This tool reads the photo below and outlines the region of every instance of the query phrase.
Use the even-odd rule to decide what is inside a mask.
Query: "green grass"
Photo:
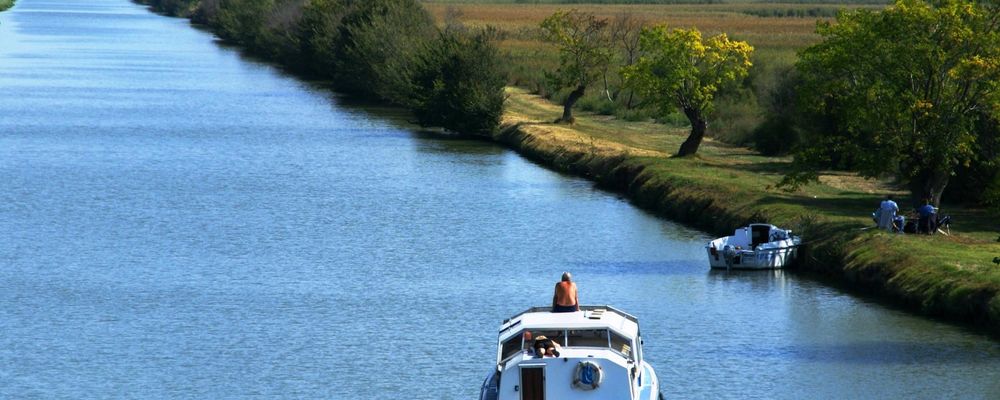
[[[10,8],[14,5],[14,0],[0,0],[0,11],[4,11]]]
[[[560,107],[518,88],[510,88],[505,124],[518,125],[519,137],[508,132],[502,140],[553,166],[585,175],[626,192],[640,205],[669,217],[721,235],[748,222],[765,221],[796,230],[811,244],[804,263],[808,269],[837,277],[853,286],[871,291],[926,314],[981,324],[1000,334],[1000,267],[991,262],[1000,255],[1000,245],[997,241],[1000,216],[981,209],[944,209],[955,218],[951,236],[897,235],[866,228],[873,225],[869,216],[886,193],[906,194],[894,190],[889,182],[865,180],[848,173],[826,173],[819,183],[791,193],[774,188],[791,159],[778,157],[766,157],[749,150],[708,139],[696,157],[679,158],[671,157],[688,133],[684,128],[672,128],[650,122],[631,122],[579,111],[576,124],[571,127],[549,123],[559,115]]]

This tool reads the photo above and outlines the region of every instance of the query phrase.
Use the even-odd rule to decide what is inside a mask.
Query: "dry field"
[[[510,48],[525,46],[535,41],[533,35],[541,21],[558,10],[574,9],[595,14],[600,17],[611,18],[624,13],[629,13],[655,24],[666,24],[673,27],[698,29],[709,34],[724,32],[737,39],[744,40],[761,49],[795,50],[815,42],[819,38],[814,32],[817,20],[831,18],[789,17],[764,17],[747,14],[753,12],[767,12],[773,10],[817,10],[827,15],[831,15],[844,6],[830,5],[765,3],[731,4],[633,5],[551,4],[476,4],[448,2],[425,2],[426,6],[438,21],[443,22],[448,14],[453,15],[463,22],[475,26],[493,25],[508,33],[515,39],[504,43]],[[876,7],[852,5],[848,7]]]

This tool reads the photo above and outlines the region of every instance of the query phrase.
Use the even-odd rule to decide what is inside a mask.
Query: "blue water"
[[[489,143],[449,139],[417,131],[399,111],[346,105],[333,93],[241,56],[180,19],[161,17],[125,0],[19,0],[13,9],[0,15],[0,398],[200,398],[471,399],[495,360],[496,329],[504,317],[551,300],[551,287],[563,270],[574,272],[585,304],[611,304],[637,315],[645,337],[647,358],[657,370],[669,398],[1000,398],[1000,346],[979,334],[883,307],[788,273],[710,274],[701,251],[706,235],[652,217],[586,181],[553,173]]]

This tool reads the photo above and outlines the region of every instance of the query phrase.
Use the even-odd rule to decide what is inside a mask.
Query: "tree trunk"
[[[915,207],[923,206],[925,199],[930,199],[931,204],[936,207],[940,205],[941,196],[949,181],[951,175],[946,171],[923,171],[916,176],[910,184],[910,190]]]
[[[685,108],[683,111],[691,123],[692,127],[691,132],[686,140],[682,144],[676,156],[688,156],[696,153],[703,139],[706,132],[708,123],[706,119],[702,114],[701,111],[694,108]]]
[[[579,85],[574,91],[570,93],[564,103],[564,109],[562,117],[555,122],[560,123],[568,123],[572,124],[575,120],[572,114],[572,108],[575,103],[585,94],[586,86],[584,85]]]

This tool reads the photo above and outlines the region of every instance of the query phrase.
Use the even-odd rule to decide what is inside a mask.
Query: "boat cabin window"
[[[547,338],[556,342],[561,346],[566,346],[565,334],[565,330],[532,330],[531,333],[533,339],[541,336],[545,336]],[[525,343],[525,348],[532,348],[534,340],[529,343]]]
[[[584,330],[569,330],[567,336],[567,346],[582,347],[598,347],[607,348],[610,343],[608,337],[608,330],[604,329],[586,329]]]
[[[630,339],[607,329],[581,329],[577,330],[529,330],[533,339],[543,335],[565,347],[588,347],[609,348],[629,358],[634,359],[634,352],[631,347],[632,343]],[[504,341],[501,346],[501,360],[505,360],[515,355],[522,350],[531,349],[535,340],[524,341],[524,329]]]
[[[522,350],[523,332],[522,331],[508,339],[502,344],[501,349],[501,360],[505,360],[510,357]]]
[[[758,245],[769,242],[770,226],[764,225],[751,225],[751,248],[756,248]]]
[[[634,358],[631,346],[631,341],[627,338],[611,331],[611,346],[612,350],[620,353],[629,358],[635,359]]]

